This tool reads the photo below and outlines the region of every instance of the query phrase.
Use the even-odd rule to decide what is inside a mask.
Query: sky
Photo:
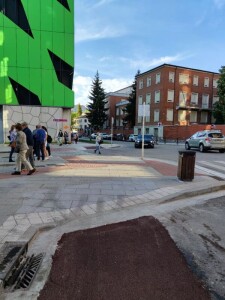
[[[115,91],[131,85],[138,70],[142,73],[165,63],[209,71],[218,72],[221,66],[225,65],[225,0],[98,0],[75,0],[75,71],[74,80],[75,104],[87,105],[89,101],[88,96],[91,90],[91,84],[98,70],[102,85],[106,93]]]

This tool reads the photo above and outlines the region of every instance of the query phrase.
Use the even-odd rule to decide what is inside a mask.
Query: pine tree
[[[125,115],[124,120],[128,122],[130,125],[130,127],[134,127],[135,126],[136,110],[136,91],[137,77],[140,73],[140,70],[138,70],[135,76],[134,82],[133,82],[132,86],[132,90],[130,94],[128,99],[129,103],[127,105],[125,109],[126,117]]]
[[[100,80],[98,70],[93,81],[92,82],[92,87],[90,93],[89,98],[91,102],[87,105],[88,110],[87,117],[91,125],[91,126],[94,130],[98,130],[103,127],[104,122],[108,119],[107,118],[106,111],[109,109],[105,108],[105,103],[107,103],[103,100],[107,97],[104,90],[101,85],[102,85],[102,81]]]
[[[225,122],[225,66],[221,66],[221,68],[219,71],[220,73],[220,77],[218,81],[217,92],[218,97],[219,95],[219,101],[216,102],[213,106],[213,113],[212,111],[213,116],[216,120],[216,124],[224,124]]]
[[[77,117],[80,117],[82,114],[82,108],[80,104],[79,102],[77,112]]]

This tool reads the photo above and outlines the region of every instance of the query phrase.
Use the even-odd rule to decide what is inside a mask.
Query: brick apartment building
[[[158,137],[163,137],[163,125],[180,125],[203,124],[209,124],[215,121],[212,116],[212,105],[219,100],[217,93],[217,82],[219,78],[219,73],[189,68],[168,64],[164,64],[141,74],[137,78],[137,99],[136,104],[137,106],[136,125],[134,129],[134,133],[138,133],[141,131],[142,123],[142,117],[138,117],[138,105],[145,103],[150,105],[150,116],[145,118],[145,133],[153,134]]]
[[[128,102],[127,100],[132,89],[132,87],[130,86],[114,92],[107,93],[105,101],[106,101],[105,108],[107,108],[108,109],[106,113],[108,117],[103,127],[103,129],[110,129],[111,127],[112,117],[114,120],[114,124],[113,126],[115,129],[122,130],[124,126],[123,120],[124,116],[124,109],[126,105]]]

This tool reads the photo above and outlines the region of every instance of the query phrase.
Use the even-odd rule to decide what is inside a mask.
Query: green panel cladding
[[[0,0],[0,105],[33,105],[63,107],[74,107],[74,93],[72,90],[72,85],[74,65],[74,0]]]

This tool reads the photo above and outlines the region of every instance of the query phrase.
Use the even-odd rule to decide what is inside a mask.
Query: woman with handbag
[[[13,153],[15,152],[14,149],[15,151],[16,141],[16,137],[17,133],[16,132],[15,125],[12,125],[10,130],[9,133],[10,134],[9,137],[10,143],[9,145],[11,148],[9,156],[9,162],[14,162],[14,160],[12,158]]]
[[[30,163],[27,161],[26,157],[26,153],[29,148],[26,141],[26,135],[22,130],[22,125],[19,123],[18,122],[15,126],[17,133],[16,139],[16,143],[15,152],[17,153],[16,166],[16,171],[10,174],[13,175],[21,175],[21,164],[23,164],[29,172],[28,171],[27,175],[32,175],[36,170],[36,169],[32,167]]]

